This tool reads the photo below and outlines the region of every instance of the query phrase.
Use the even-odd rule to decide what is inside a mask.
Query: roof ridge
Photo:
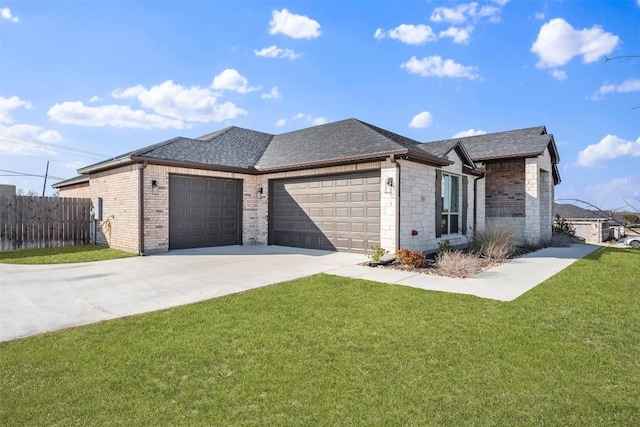
[[[403,149],[414,148],[420,145],[421,143],[413,139],[388,130],[354,118],[355,119],[348,119],[354,121],[372,130],[393,143]],[[401,140],[410,143],[405,145],[401,142],[389,137],[389,135],[396,137]]]
[[[186,137],[178,136],[168,140],[158,143],[147,146],[137,150],[132,151],[119,157],[123,157],[135,155],[139,156],[158,148],[169,144],[181,139],[192,139]]]
[[[218,131],[211,132],[192,139],[197,140],[204,141],[208,141],[217,137],[223,135],[229,131],[234,128],[236,128],[236,126],[232,125],[225,128],[217,130]],[[203,139],[203,138],[208,136],[210,135],[214,135],[209,138]]]

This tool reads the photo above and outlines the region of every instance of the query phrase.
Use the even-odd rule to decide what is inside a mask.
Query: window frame
[[[439,221],[440,225],[440,235],[458,235],[462,233],[461,223],[463,206],[462,196],[462,177],[456,174],[442,172],[440,195],[441,199],[441,208]],[[452,232],[452,218],[455,218],[455,227]],[[453,181],[458,184],[453,186]],[[453,192],[455,186],[455,198]],[[452,210],[452,204],[455,210]],[[455,200],[455,203],[451,203]]]

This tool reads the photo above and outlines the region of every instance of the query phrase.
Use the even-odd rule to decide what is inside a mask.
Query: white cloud
[[[272,45],[272,46],[264,48],[260,50],[254,50],[255,55],[261,57],[266,57],[282,59],[287,59],[294,60],[302,56],[291,49],[284,49],[280,48],[276,45]]]
[[[260,87],[248,87],[248,80],[235,69],[226,69],[214,77],[211,87],[214,89],[228,90],[235,91],[242,94],[258,90],[260,90]]]
[[[451,137],[452,139],[466,137],[472,136],[483,135],[487,133],[486,131],[478,129],[478,130],[472,128],[467,130],[458,132]]]
[[[539,68],[548,68],[562,66],[569,62],[573,57],[582,56],[583,63],[591,63],[612,52],[619,42],[619,37],[611,33],[606,32],[598,25],[580,30],[574,29],[568,22],[561,18],[557,18],[549,21],[542,26],[536,40],[531,47],[530,51],[538,55],[540,61],[535,65]]]
[[[504,6],[510,1],[508,0],[494,0],[492,1],[500,6]]]
[[[499,22],[501,9],[498,7],[486,5],[478,8],[478,3],[474,2],[469,3],[460,4],[452,8],[446,7],[439,7],[435,8],[430,17],[431,21],[439,23],[446,22],[453,24],[461,24],[469,20],[475,21],[476,22],[484,18],[491,22]],[[498,5],[503,6],[507,2],[496,2]]]
[[[540,20],[544,20],[545,18],[545,14],[542,12],[536,12],[535,15],[535,19]]]
[[[577,166],[589,167],[605,163],[608,161],[624,156],[635,157],[640,157],[640,136],[634,141],[628,141],[613,135],[607,135],[596,144],[589,145],[583,150],[578,153]]]
[[[602,86],[590,97],[587,98],[592,100],[602,99],[602,95],[606,94],[615,93],[620,93],[633,92],[640,91],[640,79],[629,79],[618,85],[611,84]]]
[[[298,113],[291,118],[294,120],[304,120],[314,126],[320,125],[328,123],[328,119],[322,116],[314,116],[307,114],[302,113]]]
[[[444,60],[439,56],[430,56],[418,60],[414,55],[410,60],[405,63],[401,64],[401,68],[405,69],[412,74],[417,74],[423,77],[441,77],[464,78],[472,80],[479,78],[477,71],[477,67],[473,66],[465,66],[457,63],[450,59]]]
[[[552,76],[553,77],[558,80],[565,80],[567,79],[567,75],[565,71],[563,70],[559,70],[553,69],[555,70],[551,70],[550,73]]]
[[[45,147],[37,145],[37,142],[50,143],[58,143],[63,141],[62,135],[58,131],[44,129],[38,126],[25,124],[19,124],[7,127],[0,125],[0,150],[6,153],[30,155],[37,154],[46,154],[51,155],[55,154],[55,150]]]
[[[282,127],[286,125],[286,120],[284,119],[278,119],[274,124],[274,126],[278,127]]]
[[[577,198],[588,201],[598,206],[614,209],[623,206],[626,200],[636,199],[640,198],[640,179],[636,176],[616,178],[593,186],[586,186],[583,191],[584,195]]]
[[[47,113],[51,120],[61,123],[83,126],[98,127],[112,126],[118,128],[136,128],[147,129],[156,128],[165,129],[170,128],[181,129],[185,127],[183,121],[148,113],[142,110],[132,110],[128,105],[107,105],[94,107],[86,106],[80,101],[66,102],[52,106]]]
[[[320,24],[316,21],[304,15],[293,14],[284,8],[280,11],[276,10],[272,11],[272,18],[270,22],[270,34],[276,34],[280,33],[296,39],[307,39],[316,38],[321,35]]]
[[[374,35],[375,39],[380,39],[387,38],[396,39],[404,43],[414,45],[420,45],[431,41],[435,41],[436,37],[430,26],[423,25],[402,24],[395,28],[387,31],[380,28],[377,29]]]
[[[279,99],[282,97],[277,86],[274,86],[269,93],[262,94],[261,97],[261,98],[266,99]]]
[[[3,7],[5,8],[0,9],[0,13],[1,17],[5,19],[16,23],[19,22],[19,18],[15,16],[12,15],[11,10],[7,7]]]
[[[104,99],[98,96],[92,96],[89,101],[89,102],[93,103],[102,101]]]
[[[12,123],[14,120],[10,113],[13,110],[22,107],[28,109],[32,106],[30,102],[23,100],[16,96],[13,96],[9,98],[0,97],[0,123]]]
[[[431,125],[432,121],[432,116],[429,112],[425,111],[421,112],[414,116],[409,125],[410,127],[417,128],[425,128]]]
[[[234,118],[247,112],[230,102],[219,104],[217,95],[208,88],[204,88],[197,86],[185,87],[168,80],[159,85],[155,85],[149,89],[139,85],[122,90],[116,90],[112,92],[112,96],[117,99],[136,98],[143,108],[153,110],[156,114],[183,121],[205,123],[213,121],[218,122]],[[242,83],[246,89],[246,78]]]
[[[461,28],[452,26],[446,30],[440,32],[439,35],[440,38],[447,37],[451,37],[455,43],[460,44],[468,44],[470,35],[474,28],[473,26],[469,26],[465,28]]]

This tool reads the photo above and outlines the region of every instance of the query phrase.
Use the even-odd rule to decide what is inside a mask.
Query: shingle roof
[[[553,208],[553,212],[554,218],[556,214],[563,218],[568,219],[595,219],[606,220],[607,218],[604,214],[595,212],[570,204],[560,204],[554,203]]]
[[[310,163],[384,153],[405,149],[420,143],[360,121],[355,119],[348,119],[340,121],[277,135],[273,139],[255,166],[259,169],[265,169],[284,166]]]
[[[156,159],[173,160],[203,164],[244,168],[253,167],[271,141],[273,135],[237,127],[230,127],[221,131],[212,133],[195,139],[178,137],[158,146],[147,147],[136,151],[132,154],[141,157]]]
[[[58,188],[63,186],[67,186],[87,182],[89,182],[90,178],[88,175],[78,175],[78,176],[68,179],[52,184],[52,188]]]
[[[452,162],[446,160],[446,155],[455,148],[463,157],[463,161],[473,169],[473,155],[469,154],[468,144],[480,151],[485,145],[495,150],[503,149],[502,155],[522,152],[517,143],[515,149],[512,142],[523,140],[520,145],[530,146],[543,151],[551,136],[547,135],[544,127],[531,128],[488,135],[440,141],[429,143],[422,143],[356,119],[348,119],[281,134],[275,135],[232,126],[194,138],[178,137],[133,151],[79,170],[83,174],[108,169],[133,162],[147,161],[186,163],[208,168],[227,168],[227,170],[268,171],[276,169],[303,168],[311,164],[325,164],[381,158],[391,155],[401,155],[414,160],[436,165],[445,165]],[[511,146],[505,141],[512,141]]]
[[[547,134],[545,126],[538,126],[529,128],[466,137],[454,138],[447,140],[432,142],[426,144],[444,144],[454,141],[460,141],[467,150],[474,161],[479,161],[512,157],[527,157],[540,155],[549,146],[553,163],[557,163],[559,160],[552,134]]]
[[[460,142],[456,139],[449,140],[443,140],[434,142],[430,142],[421,144],[421,148],[431,153],[440,157],[444,156],[450,152]]]

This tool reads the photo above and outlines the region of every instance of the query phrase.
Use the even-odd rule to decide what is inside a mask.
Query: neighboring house
[[[602,213],[589,210],[570,204],[560,204],[554,203],[553,208],[554,216],[558,215],[575,228],[575,235],[584,239],[586,243],[601,243],[611,238],[610,232],[611,228],[608,216]]]
[[[180,248],[241,244],[270,244],[332,250],[364,252],[377,244],[393,252],[399,247],[417,250],[436,250],[440,241],[449,240],[453,246],[467,244],[473,230],[484,230],[485,224],[502,223],[513,226],[520,239],[536,243],[551,236],[553,185],[559,182],[556,165],[558,158],[553,139],[542,127],[424,144],[355,119],[350,119],[277,135],[273,135],[232,126],[197,138],[178,137],[78,170],[81,176],[55,184],[62,197],[102,198],[98,243],[143,254]],[[492,209],[485,219],[485,205]]]

